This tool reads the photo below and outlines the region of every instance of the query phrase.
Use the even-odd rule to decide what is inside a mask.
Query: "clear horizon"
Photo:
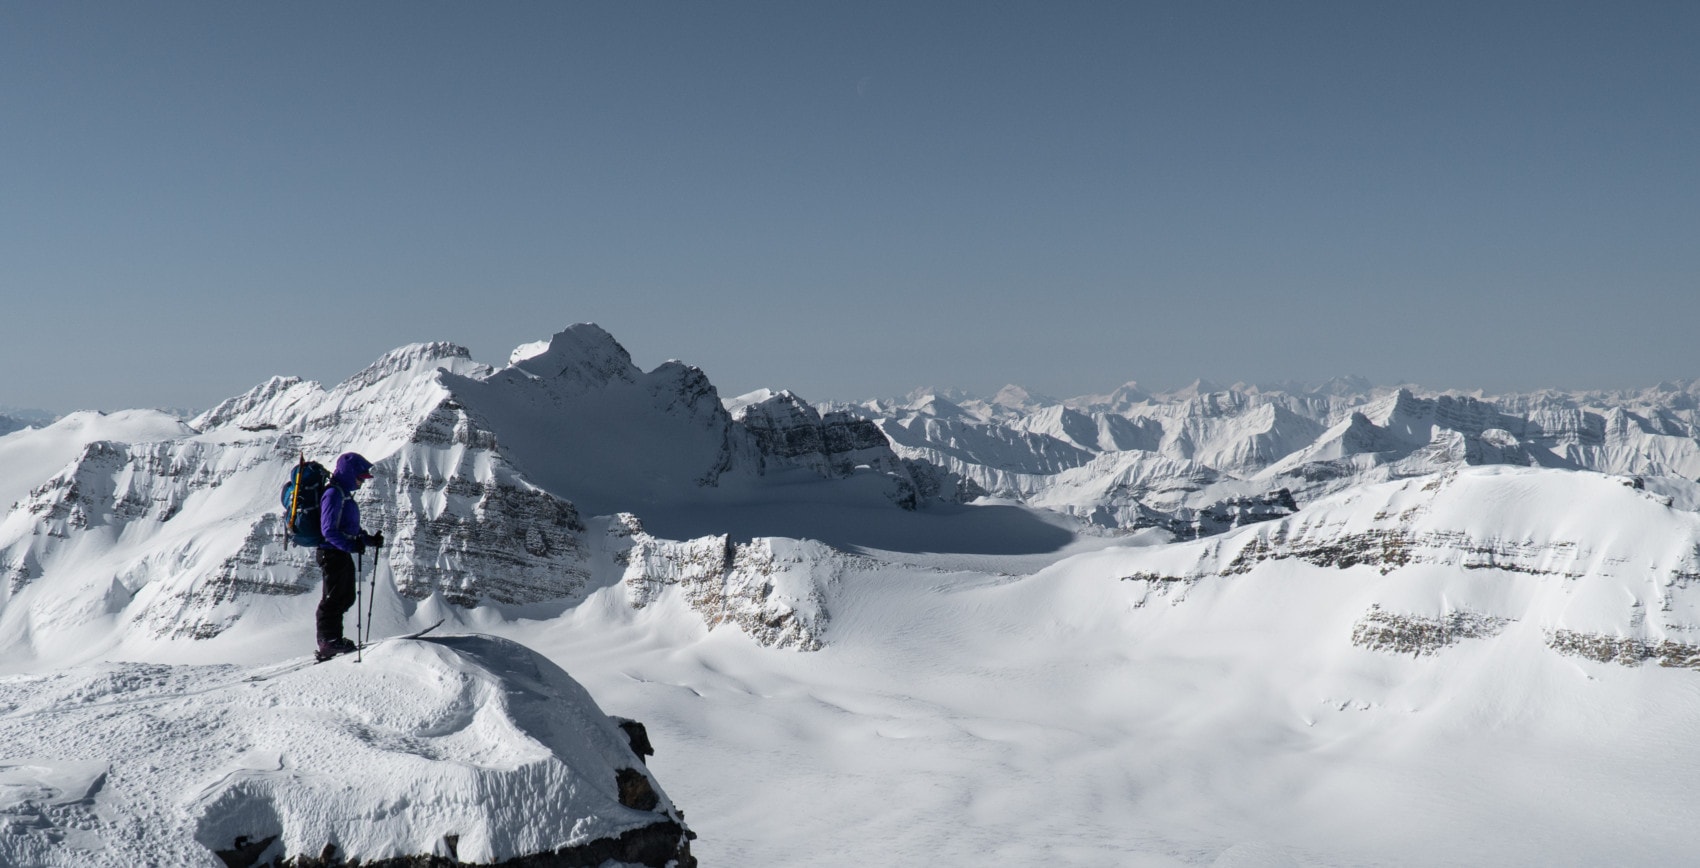
[[[447,339],[498,365],[512,348],[585,320],[607,328],[646,370],[672,357],[701,367],[724,395],[787,388],[813,402],[868,399],[935,385],[989,394],[1008,383],[1057,397],[1106,392],[1131,379],[1161,391],[1192,382],[1322,382],[1341,375],[1442,390],[1622,389],[1700,377],[1691,331],[1700,307],[1700,6],[1680,3],[1438,3],[1400,9],[1349,4],[858,4],[854,6],[605,4],[468,6],[94,2],[0,6],[0,103],[8,116],[0,253],[4,322],[0,405],[44,409],[205,408],[279,374],[335,384],[396,345]]]

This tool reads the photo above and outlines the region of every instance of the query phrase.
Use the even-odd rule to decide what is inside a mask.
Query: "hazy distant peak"
[[[936,394],[930,393],[919,397],[907,405],[906,409],[917,414],[941,418],[968,418],[969,414],[959,405]]]
[[[1169,393],[1171,397],[1182,398],[1196,397],[1223,391],[1222,387],[1215,383],[1202,379],[1195,379],[1192,383],[1176,391]]]
[[[913,405],[935,397],[941,398],[954,404],[961,405],[979,398],[964,390],[952,387],[942,387],[926,386],[913,389],[897,403],[908,405]]]
[[[1149,392],[1141,387],[1137,381],[1131,379],[1110,393],[1109,398],[1111,404],[1130,403],[1138,403],[1148,400],[1151,396]]]
[[[1344,397],[1370,394],[1374,389],[1374,385],[1364,377],[1356,375],[1334,377],[1310,389],[1310,394]]]
[[[1019,385],[1011,384],[1005,386],[996,393],[990,401],[991,405],[1015,409],[1028,409],[1043,405],[1056,404],[1056,400],[1040,395],[1035,395]]]

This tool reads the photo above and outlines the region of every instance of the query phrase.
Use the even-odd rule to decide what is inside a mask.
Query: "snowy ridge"
[[[1414,634],[1444,634],[1464,627],[1518,623],[1536,626],[1552,649],[1629,663],[1657,657],[1668,665],[1700,664],[1700,515],[1672,507],[1670,499],[1638,489],[1631,479],[1586,473],[1483,467],[1358,488],[1317,502],[1296,514],[1204,542],[1180,546],[1145,558],[1123,577],[1147,589],[1139,605],[1163,599],[1175,604],[1193,596],[1200,583],[1235,582],[1287,561],[1327,570],[1370,571],[1387,579],[1353,632],[1376,624],[1374,644],[1384,643],[1396,624],[1391,613],[1404,616]],[[1663,649],[1635,657],[1578,650],[1592,643]]]
[[[435,856],[486,865],[564,850],[653,865],[690,858],[682,817],[633,751],[629,738],[561,668],[514,643],[482,635],[379,643],[357,665],[351,657],[297,669],[248,670],[235,666],[172,667],[124,663],[0,680],[0,736],[11,758],[0,763],[0,864],[70,866],[271,864],[273,860],[323,857],[367,862],[409,856]]]

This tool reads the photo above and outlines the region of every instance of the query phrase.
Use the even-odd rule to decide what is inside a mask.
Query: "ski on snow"
[[[320,659],[316,654],[306,659],[298,660],[280,665],[270,670],[251,675],[244,680],[251,682],[262,681],[346,655],[346,653]],[[364,643],[358,646],[361,650],[386,641],[419,639],[442,625],[446,619],[442,619],[422,629],[412,633],[395,636]]]

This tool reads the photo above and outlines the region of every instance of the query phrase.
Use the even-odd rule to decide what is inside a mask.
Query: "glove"
[[[382,531],[374,535],[371,535],[369,542],[370,546],[375,549],[381,549],[384,544],[384,537]]]

